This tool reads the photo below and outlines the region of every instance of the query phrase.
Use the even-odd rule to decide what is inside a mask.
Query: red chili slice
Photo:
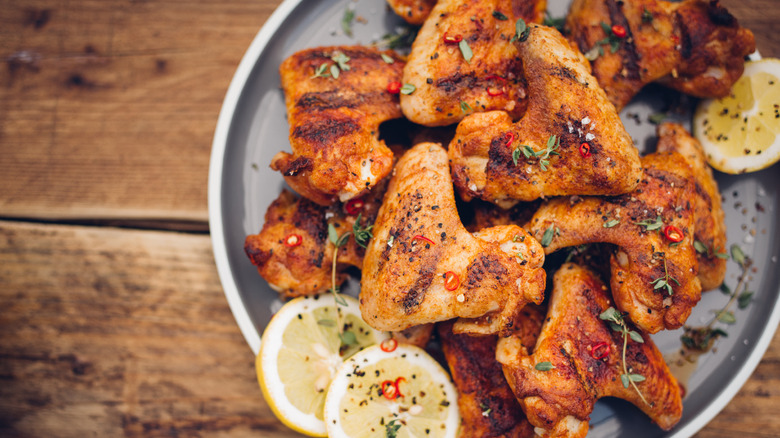
[[[603,359],[609,355],[611,349],[610,345],[606,342],[600,342],[592,346],[591,351],[591,357],[597,360]],[[602,349],[600,353],[597,350]]]
[[[284,241],[284,245],[290,247],[295,247],[301,245],[303,240],[301,235],[292,233],[285,237]]]
[[[446,290],[451,291],[456,290],[460,284],[460,280],[458,275],[452,271],[447,271],[444,275],[444,285]]]
[[[385,352],[391,352],[395,350],[397,348],[398,344],[397,340],[393,338],[389,338],[387,339],[386,339],[380,343],[380,349]]]
[[[620,25],[613,25],[611,29],[612,29],[612,32],[616,37],[621,38],[625,38],[627,34],[626,28]]]
[[[346,212],[350,215],[355,215],[361,212],[364,206],[364,201],[361,199],[353,199],[348,201],[345,207]]]
[[[677,227],[673,225],[668,225],[663,229],[663,233],[666,238],[670,241],[676,243],[681,242],[684,238],[684,232]]]
[[[494,87],[488,87],[487,90],[488,95],[493,97],[503,95],[504,93],[505,92],[501,89]]]
[[[412,237],[413,242],[415,240],[423,240],[433,245],[435,245],[435,242],[432,240],[424,236],[420,235],[416,235]]]
[[[386,380],[381,383],[382,394],[386,399],[391,400],[395,400],[399,396],[397,388],[395,384],[392,380]]]
[[[492,75],[488,76],[484,79],[491,80],[498,80],[502,82],[502,83],[506,83],[507,79],[497,75]]]
[[[582,157],[586,158],[590,156],[590,146],[587,142],[583,142],[580,146],[579,150]]]
[[[404,397],[400,390],[399,384],[403,381],[404,382],[407,380],[403,377],[399,377],[395,380],[394,384],[397,397]]]
[[[399,94],[402,87],[402,86],[401,82],[397,81],[393,81],[389,83],[387,87],[387,91],[392,94]]]
[[[511,147],[515,139],[515,135],[513,132],[509,132],[505,134],[506,141],[506,145],[507,147]]]
[[[460,43],[463,39],[462,35],[458,34],[454,35],[450,35],[446,33],[445,33],[443,37],[443,41],[448,44],[456,44]]]

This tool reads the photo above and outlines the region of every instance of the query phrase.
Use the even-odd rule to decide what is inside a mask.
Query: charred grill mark
[[[418,278],[415,283],[403,296],[402,304],[404,313],[408,315],[414,313],[424,299],[425,295],[433,280],[435,273],[435,260],[430,260],[430,258],[428,263],[421,267]]]
[[[564,66],[554,66],[550,71],[551,75],[555,76],[575,82],[578,82],[576,74],[568,68]]]
[[[297,209],[295,209],[290,222],[297,228],[315,239],[318,245],[324,244],[327,237],[327,220],[324,219],[324,208],[304,198],[300,198]]]
[[[353,95],[351,99],[346,99],[343,92],[336,90],[330,90],[328,91],[304,93],[294,105],[299,110],[308,112],[327,109],[348,108],[353,108],[357,106],[357,101]]]
[[[310,145],[316,149],[321,149],[330,146],[338,139],[358,131],[360,127],[354,120],[348,119],[344,119],[340,120],[332,118],[328,118],[315,121],[312,123],[295,127],[292,133],[292,137],[299,139]]]
[[[506,268],[498,257],[492,254],[482,254],[471,262],[467,268],[467,275],[466,288],[470,290],[486,286],[483,282],[488,281],[487,285],[494,280],[496,284],[502,287],[506,285],[506,280],[509,274]]]
[[[680,40],[680,45],[681,47],[680,52],[682,59],[688,59],[692,56],[693,52],[693,38],[691,34],[691,30],[688,26],[686,21],[679,12],[675,12],[675,21],[679,24]]]
[[[633,42],[632,33],[631,28],[627,19],[622,10],[623,1],[608,0],[606,4],[609,12],[611,24],[623,26],[627,32],[627,36],[623,39],[621,44],[622,48],[619,52],[623,54],[622,59],[624,68],[624,72],[620,72],[628,79],[637,80],[641,79],[639,60],[639,56]]]
[[[474,87],[477,83],[477,78],[473,73],[465,74],[465,75],[458,72],[450,76],[438,79],[435,83],[436,87],[441,89],[446,93],[454,93],[460,89],[469,89]]]
[[[312,169],[313,161],[306,157],[301,156],[293,160],[286,162],[284,168],[280,169],[284,175],[289,176],[294,176],[303,171],[307,171]]]

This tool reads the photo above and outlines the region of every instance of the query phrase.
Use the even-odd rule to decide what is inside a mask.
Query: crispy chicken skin
[[[286,298],[321,293],[331,287],[332,279],[333,245],[328,239],[328,226],[331,222],[340,234],[351,231],[357,216],[346,214],[340,204],[329,207],[320,206],[304,198],[297,197],[285,189],[266,211],[264,224],[259,234],[246,236],[244,248],[249,259],[257,268],[259,273],[281,296]],[[350,266],[361,267],[365,250],[355,243],[355,238],[350,238],[345,246],[340,249],[337,258],[337,284],[341,284],[346,278],[344,270]],[[364,205],[361,211],[361,225],[372,223],[380,206],[385,184],[383,181],[372,194],[363,197]],[[299,246],[289,246],[284,242],[290,235],[298,235],[302,241]]]
[[[502,368],[495,358],[495,350],[498,339],[496,335],[478,336],[452,333],[453,320],[437,324],[437,330],[444,354],[452,376],[453,381],[458,391],[458,403],[462,421],[459,436],[463,438],[481,437],[486,438],[530,438],[534,436],[533,426],[528,422],[504,376]],[[528,329],[521,330],[525,335],[526,345],[534,345],[541,328],[545,315],[537,306],[529,305],[524,308],[520,326]]]
[[[601,45],[603,55],[595,49],[591,56],[598,56],[592,63],[593,73],[619,111],[644,85],[656,81],[682,92],[700,97],[722,97],[727,95],[734,82],[741,76],[744,66],[744,57],[755,50],[754,35],[748,30],[740,27],[736,19],[716,0],[687,0],[677,3],[660,0],[573,0],[566,22],[570,37],[585,54],[608,36],[601,24],[622,26],[627,31],[626,38],[619,39],[619,48],[613,53],[609,44]]]
[[[394,51],[381,52],[371,47],[354,46],[350,47],[325,47],[303,50],[287,58],[279,67],[285,95],[290,132],[289,138],[293,153],[279,152],[272,159],[271,168],[281,172],[289,185],[298,193],[320,205],[327,205],[337,200],[345,201],[363,194],[391,172],[394,155],[379,137],[379,125],[385,121],[401,117],[398,96],[387,92],[388,83],[400,80],[404,63]],[[349,58],[345,65],[350,69],[338,69],[338,79],[328,72],[340,53]],[[314,77],[322,64],[326,66],[324,71],[329,77]],[[395,60],[391,65],[380,57],[383,53]]]
[[[524,79],[528,85],[528,111],[514,124],[510,115],[503,111],[476,113],[466,118],[458,125],[455,137],[449,147],[454,182],[463,199],[481,198],[505,208],[512,207],[518,200],[529,201],[542,197],[574,194],[595,195],[612,195],[630,192],[635,188],[641,175],[638,153],[611,103],[589,72],[587,61],[554,28],[532,25],[526,41],[517,42],[524,67]],[[545,165],[539,161],[544,157],[527,156],[522,152],[526,146],[541,155],[553,135],[560,145],[548,157],[549,163]],[[513,159],[513,152],[518,147],[519,153],[516,165]],[[581,152],[583,142],[589,150]]]
[[[413,147],[398,161],[379,212],[363,264],[360,298],[361,315],[368,324],[379,330],[401,330],[414,325],[460,318],[454,328],[461,333],[508,333],[516,322],[524,305],[530,302],[540,303],[544,295],[545,280],[543,248],[517,225],[489,228],[472,235],[463,226],[457,212],[446,152],[439,144],[422,143]]]
[[[520,76],[521,64],[516,46],[510,41],[515,33],[515,22],[519,17],[528,22],[540,22],[543,18],[547,0],[439,0],[418,34],[403,73],[403,82],[413,84],[416,88],[412,94],[401,96],[401,107],[404,114],[410,121],[427,126],[442,126],[456,123],[469,113],[494,110],[505,110],[515,119],[519,118],[525,110],[525,88]],[[459,46],[460,39],[466,42],[473,55],[467,62]],[[493,12],[500,12],[506,19],[498,19]]]
[[[595,274],[575,264],[566,263],[555,273],[547,318],[532,354],[528,353],[522,341],[516,336],[500,339],[495,356],[501,364],[508,382],[528,418],[541,436],[570,437],[583,437],[587,434],[589,416],[598,398],[612,396],[626,400],[637,406],[664,430],[670,430],[681,418],[682,406],[680,387],[668,368],[662,355],[649,336],[643,335],[643,343],[628,339],[625,360],[629,373],[642,375],[647,379],[636,384],[647,404],[633,386],[623,387],[620,376],[624,374],[622,354],[623,342],[622,333],[612,330],[607,322],[598,316],[612,305],[606,287]],[[593,347],[601,343],[609,344],[608,353],[603,359],[596,359],[606,350],[600,346],[594,355]],[[545,371],[536,369],[536,364],[549,361],[555,368]]]
[[[700,143],[680,125],[675,123],[662,123],[657,129],[659,139],[657,149],[660,152],[674,151],[680,153],[686,160],[693,172],[695,188],[694,205],[695,226],[694,239],[706,247],[705,251],[697,251],[699,269],[698,274],[703,292],[719,287],[725,277],[727,259],[716,256],[727,252],[725,214],[722,207],[721,196],[711,168],[707,163],[704,152]]]
[[[547,254],[568,247],[597,242],[611,243],[619,247],[610,259],[612,293],[618,309],[628,313],[634,324],[651,333],[681,327],[701,297],[701,285],[697,277],[698,263],[694,246],[694,184],[690,168],[680,153],[652,153],[642,159],[644,174],[635,192],[615,197],[585,197],[557,198],[543,204],[525,228],[539,241],[545,241],[544,234],[548,232],[549,242],[545,248]],[[664,236],[664,228],[675,225],[683,234],[683,241],[674,244]],[[654,222],[660,216],[664,224],[657,229],[647,230],[648,226],[639,224],[646,221]],[[671,285],[671,292],[661,285],[661,279]]]
[[[388,4],[393,11],[407,22],[414,25],[422,25],[429,15],[437,1],[435,0],[387,0]]]

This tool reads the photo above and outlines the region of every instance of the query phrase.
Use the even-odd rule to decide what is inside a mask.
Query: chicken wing
[[[296,192],[321,205],[327,205],[338,199],[344,201],[360,196],[369,190],[392,171],[393,154],[379,138],[379,126],[382,122],[402,116],[397,95],[388,92],[388,84],[400,81],[404,63],[394,51],[381,52],[374,48],[354,46],[350,47],[326,47],[303,50],[286,59],[280,67],[290,129],[289,139],[293,153],[279,152],[272,159],[271,168],[281,172],[287,182]],[[381,55],[389,56],[393,63],[384,61]]]
[[[456,123],[472,112],[504,109],[516,120],[525,110],[525,88],[520,75],[521,63],[516,46],[510,41],[516,32],[515,23],[519,17],[529,22],[541,22],[547,0],[439,0],[418,33],[403,73],[403,82],[416,86],[413,93],[401,96],[401,107],[404,114],[410,121],[427,126],[441,126]]]
[[[437,1],[438,0],[387,0],[388,4],[393,11],[407,22],[416,25],[422,25],[429,15]]]
[[[477,197],[508,209],[519,200],[528,201],[543,197],[573,194],[612,195],[631,192],[639,182],[641,171],[638,153],[611,103],[589,72],[587,61],[554,28],[532,25],[525,41],[517,43],[523,63],[524,80],[528,85],[528,111],[518,122],[513,124],[510,115],[503,111],[476,113],[466,118],[458,125],[456,135],[449,147],[454,182],[462,198],[468,200]]]
[[[585,197],[557,198],[543,204],[525,228],[542,243],[547,254],[562,248],[595,242],[611,243],[619,247],[610,259],[612,293],[618,309],[628,313],[634,324],[651,333],[681,327],[701,297],[701,285],[697,277],[698,263],[693,245],[695,227],[693,206],[694,188],[692,173],[685,160],[679,153],[653,153],[642,159],[644,174],[635,192],[615,197]]]
[[[530,302],[540,303],[543,298],[545,283],[543,248],[518,225],[489,228],[473,235],[467,232],[458,217],[446,151],[436,143],[421,143],[409,150],[397,163],[373,230],[374,236],[368,246],[363,266],[360,297],[360,306],[363,318],[370,325],[380,330],[401,330],[414,325],[460,318],[455,327],[458,332],[491,334],[508,332],[516,322],[524,305]]]
[[[533,426],[528,422],[504,376],[502,368],[495,358],[495,350],[498,339],[495,335],[483,336],[457,335],[452,333],[453,321],[436,324],[443,351],[455,385],[458,391],[458,403],[462,421],[459,437],[464,438],[482,437],[487,438],[530,438],[534,436]],[[529,305],[524,308],[521,324],[527,330],[521,330],[525,335],[525,345],[534,345],[541,328],[545,315],[537,306]]]
[[[260,275],[283,297],[293,297],[318,294],[325,291],[332,286],[332,269],[334,246],[328,239],[328,228],[331,223],[339,234],[352,230],[359,213],[362,225],[373,223],[380,205],[386,183],[382,182],[371,194],[344,206],[338,205],[323,207],[303,198],[299,198],[285,189],[266,211],[264,224],[259,234],[246,236],[244,249],[251,262],[256,266]],[[365,250],[351,237],[345,246],[340,249],[337,255],[337,268],[336,283],[341,284],[346,278],[345,269],[351,266],[361,267]]]
[[[637,406],[664,430],[670,430],[681,418],[682,406],[680,387],[670,372],[661,353],[650,338],[637,332],[633,335],[612,329],[609,322],[601,319],[600,315],[612,306],[606,287],[595,274],[577,265],[569,263],[564,265],[555,273],[547,318],[532,354],[527,352],[523,342],[515,335],[498,341],[496,359],[502,364],[505,376],[527,417],[541,436],[572,437],[583,437],[587,434],[589,417],[597,400],[603,397],[612,396],[627,400]],[[629,386],[628,375],[635,376]],[[634,336],[641,336],[643,342],[636,341]],[[631,324],[625,324],[626,330],[632,330]]]
[[[711,169],[707,163],[701,144],[680,125],[673,123],[662,123],[657,129],[659,139],[657,148],[659,152],[674,151],[680,153],[686,160],[693,172],[695,188],[694,205],[695,227],[694,237],[696,246],[699,269],[698,276],[703,291],[711,290],[718,287],[724,281],[726,270],[726,235],[725,214],[722,207],[720,193]]]
[[[755,50],[754,35],[748,30],[740,27],[736,19],[716,0],[688,0],[673,3],[661,0],[618,1],[614,0],[573,0],[566,22],[570,37],[592,61],[593,73],[619,111],[644,85],[656,81],[682,92],[700,97],[722,97],[727,95],[734,82],[741,76],[744,66],[744,57]],[[618,33],[613,32],[614,26],[619,26]]]

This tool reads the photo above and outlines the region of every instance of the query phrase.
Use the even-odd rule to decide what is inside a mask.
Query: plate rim
[[[290,14],[304,0],[283,0],[272,13],[255,36],[240,62],[227,90],[219,115],[212,143],[208,180],[208,211],[210,235],[215,262],[222,287],[232,313],[244,338],[255,355],[260,351],[261,335],[253,323],[240,294],[229,261],[222,212],[222,183],[224,175],[224,159],[231,127],[238,104],[247,82],[261,55],[270,41]],[[715,398],[706,405],[703,410],[687,424],[677,430],[673,429],[667,438],[679,438],[688,437],[698,432],[729,404],[753,373],[765,354],[780,325],[780,289],[766,326],[774,328],[762,331],[750,354],[730,381]],[[749,57],[754,60],[761,57],[757,50]]]

